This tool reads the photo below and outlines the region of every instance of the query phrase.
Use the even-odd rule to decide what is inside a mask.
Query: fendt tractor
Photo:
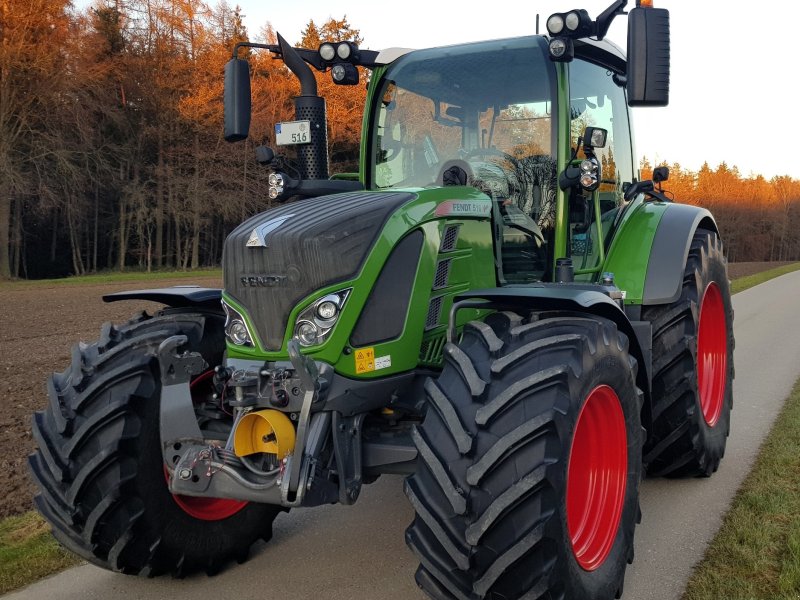
[[[295,121],[276,124],[274,143],[255,152],[269,186],[270,208],[237,226],[224,243],[223,289],[181,287],[110,294],[105,301],[147,299],[165,306],[152,316],[142,313],[122,326],[104,325],[98,341],[74,347],[71,367],[48,380],[49,406],[33,418],[37,452],[29,460],[39,491],[35,502],[61,544],[92,563],[127,574],[216,572],[271,535],[275,516],[292,508],[356,503],[363,486],[386,474],[405,475],[404,489],[415,515],[404,536],[419,563],[415,581],[428,596],[441,600],[606,599],[622,595],[625,568],[634,558],[634,528],[640,520],[639,487],[642,476],[709,476],[717,469],[725,449],[732,403],[733,319],[726,262],[717,226],[707,209],[675,203],[662,184],[669,172],[658,167],[649,181],[639,178],[628,107],[667,105],[669,86],[669,11],[617,0],[594,20],[584,9],[554,14],[545,21],[548,34],[419,50],[364,51],[351,42],[325,42],[316,50],[293,48],[279,35],[276,44],[238,43],[225,70],[225,138],[232,142],[248,137],[251,111],[250,69],[245,53],[265,49],[299,79]],[[347,86],[369,77],[358,173],[329,175],[326,112],[312,68]],[[627,56],[605,38],[613,18],[628,15]]]

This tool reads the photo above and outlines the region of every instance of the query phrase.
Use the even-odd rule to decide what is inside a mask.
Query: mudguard
[[[613,273],[615,284],[626,293],[625,306],[653,305],[673,302],[680,294],[684,270],[692,238],[697,228],[702,227],[718,233],[718,229],[710,212],[703,208],[675,203],[643,201],[641,196],[624,211],[621,221],[614,234],[602,271]]]
[[[167,288],[138,290],[119,292],[102,296],[103,302],[113,302],[127,300],[145,300],[160,303],[170,307],[178,308],[193,307],[211,310],[222,311],[221,305],[222,289],[204,288],[196,286],[176,286]]]
[[[682,204],[666,204],[666,209],[658,224],[649,255],[642,299],[642,305],[668,304],[674,302],[680,297],[685,266],[693,236],[698,227],[718,233],[718,228],[710,212],[703,208]]]

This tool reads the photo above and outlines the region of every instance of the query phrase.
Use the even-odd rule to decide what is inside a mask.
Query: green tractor
[[[716,223],[708,210],[672,202],[660,188],[667,170],[656,170],[652,181],[638,178],[628,106],[665,106],[669,96],[669,12],[639,5],[628,13],[628,56],[603,38],[627,1],[617,0],[593,21],[584,9],[554,14],[546,21],[549,34],[420,50],[366,51],[349,42],[322,44],[318,51],[291,48],[281,37],[276,45],[239,44],[225,70],[225,135],[230,142],[247,138],[250,118],[250,74],[241,47],[263,47],[281,59],[300,81],[296,120],[276,126],[276,143],[297,149],[295,160],[260,147],[257,159],[268,166],[271,199],[300,198],[252,217],[231,232],[224,247],[224,290],[184,287],[113,294],[104,300],[149,299],[166,306],[153,316],[141,314],[122,326],[104,325],[98,342],[75,346],[71,367],[48,380],[49,407],[33,419],[38,448],[29,461],[39,492],[35,502],[61,544],[100,567],[131,574],[216,572],[231,560],[244,560],[252,543],[270,537],[274,518],[291,508],[357,502],[362,486],[385,474],[406,474],[404,490],[416,514],[405,539],[419,561],[416,582],[435,599],[602,599],[621,596],[626,565],[632,562],[641,476],[709,476],[724,454],[732,402],[732,312],[726,263]],[[328,175],[325,107],[310,67],[329,72],[338,84],[357,84],[360,66],[371,69],[363,126],[359,174]]]

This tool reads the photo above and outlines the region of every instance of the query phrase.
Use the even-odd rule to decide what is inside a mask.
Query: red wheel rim
[[[706,423],[712,427],[718,422],[724,403],[727,367],[727,329],[724,304],[719,286],[714,281],[706,288],[701,305],[699,318],[697,359],[698,383],[701,407]]]
[[[609,555],[616,537],[622,513],[627,483],[627,438],[624,414],[618,397],[612,388],[606,385],[601,385],[592,390],[582,408],[577,421],[573,438],[568,468],[566,498],[567,506],[567,526],[574,555],[579,565],[586,571],[592,571],[600,567]]]
[[[196,497],[172,494],[174,501],[184,512],[197,519],[207,521],[216,521],[228,518],[242,510],[249,502],[229,499]],[[190,384],[193,401],[196,402],[202,399],[203,386],[209,385],[214,373],[212,369],[196,377]],[[165,467],[165,475],[168,475]]]

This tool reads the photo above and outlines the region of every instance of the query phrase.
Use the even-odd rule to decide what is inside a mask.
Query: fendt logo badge
[[[251,234],[246,243],[246,247],[266,247],[268,244],[268,236],[271,233],[287,220],[293,216],[293,214],[289,214],[271,219],[257,226],[252,230]]]
[[[240,277],[241,284],[245,287],[273,287],[278,285],[288,278],[284,275],[248,275]]]

